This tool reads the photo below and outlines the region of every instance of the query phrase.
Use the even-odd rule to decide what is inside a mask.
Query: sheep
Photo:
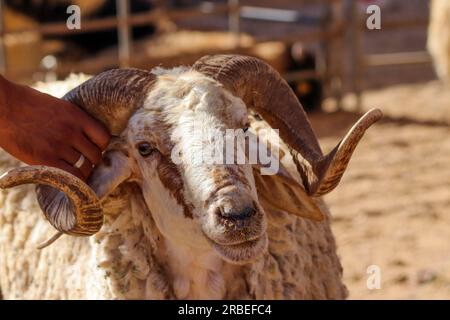
[[[87,80],[64,95],[64,99],[75,103],[105,124],[114,137],[105,153],[103,163],[95,168],[87,183],[59,169],[42,166],[19,166],[3,154],[0,160],[3,168],[11,167],[0,179],[0,224],[0,287],[4,298],[55,299],[344,299],[348,293],[342,281],[342,270],[330,224],[329,210],[321,197],[337,186],[349,162],[351,155],[366,129],[382,117],[380,110],[371,110],[356,123],[342,141],[328,155],[323,155],[306,115],[292,90],[273,68],[256,58],[234,55],[215,55],[201,58],[193,66],[164,70],[117,69],[104,72]],[[233,146],[235,152],[243,148],[249,159],[250,151],[261,146],[280,151],[269,153],[270,159],[279,161],[278,170],[264,175],[265,161],[238,163],[234,161],[223,164],[199,161],[206,151],[217,147],[214,133],[222,134],[230,127],[246,137]],[[53,232],[36,214],[40,207],[49,223],[65,236],[41,251],[35,249],[35,244]],[[263,132],[271,128],[279,129],[279,140]],[[26,183],[37,184],[35,194],[29,185],[6,190]],[[205,135],[195,133],[198,124]],[[262,137],[256,143],[253,136]]]
[[[446,0],[432,0],[430,10],[430,19],[428,33],[427,47],[433,59],[435,69],[437,74],[440,79],[446,82],[450,82],[450,2]]]

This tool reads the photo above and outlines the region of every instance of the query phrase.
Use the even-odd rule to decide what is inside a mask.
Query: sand
[[[374,106],[382,109],[385,114],[384,120],[370,129],[356,151],[349,168],[339,187],[325,198],[333,214],[333,227],[344,269],[344,279],[350,291],[349,299],[450,299],[450,95],[450,89],[436,81],[417,84],[400,85],[374,91],[367,91],[364,95],[364,110]],[[358,116],[356,112],[342,111],[335,113],[310,115],[324,149],[332,148]],[[381,273],[381,289],[369,290],[366,284],[368,277],[367,268],[372,265],[379,266]]]

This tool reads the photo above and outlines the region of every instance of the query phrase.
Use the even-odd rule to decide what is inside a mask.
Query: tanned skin
[[[110,137],[109,133],[103,124],[94,119],[76,106],[70,103],[40,92],[29,87],[13,83],[9,81],[0,75],[0,147],[13,156],[25,163],[31,165],[45,165],[59,168],[69,172],[84,180],[89,176],[94,166],[100,163],[102,158],[102,151],[107,147]],[[73,166],[77,161],[82,153],[85,158],[85,163],[79,170]]]

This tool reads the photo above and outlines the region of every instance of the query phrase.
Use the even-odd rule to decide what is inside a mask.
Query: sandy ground
[[[384,120],[370,129],[356,151],[350,166],[339,187],[326,198],[333,214],[333,226],[344,268],[344,277],[352,299],[450,299],[450,293],[450,126],[450,88],[435,81],[418,84],[401,85],[364,93],[365,109],[378,106],[385,114]],[[343,111],[333,114],[313,114],[311,118],[325,150],[331,148],[358,116],[355,112]],[[381,290],[368,290],[366,284],[369,275],[365,272],[370,265],[378,265],[381,271]]]

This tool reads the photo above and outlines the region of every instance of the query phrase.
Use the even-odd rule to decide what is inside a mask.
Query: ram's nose
[[[255,215],[256,211],[255,205],[251,204],[250,204],[240,207],[225,206],[219,207],[219,208],[218,212],[221,217],[226,219],[237,220],[245,220],[250,218]]]

